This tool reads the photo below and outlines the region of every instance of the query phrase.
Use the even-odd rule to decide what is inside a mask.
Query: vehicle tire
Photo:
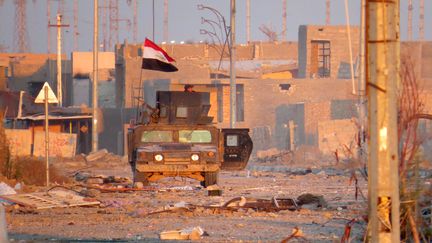
[[[201,181],[200,183],[204,188],[208,188],[206,187],[217,184],[218,180],[218,172],[205,172],[203,173],[204,179],[204,181]]]

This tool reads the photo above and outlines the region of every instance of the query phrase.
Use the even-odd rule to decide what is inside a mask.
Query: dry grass
[[[33,157],[13,157],[11,156],[2,121],[0,124],[0,173],[5,177],[10,180],[14,180],[22,182],[27,185],[38,185],[40,186],[45,185],[46,179],[46,167],[45,162],[37,159]],[[65,183],[68,179],[60,174],[54,167],[50,167],[50,182]],[[1,111],[0,113],[0,117],[3,117]]]

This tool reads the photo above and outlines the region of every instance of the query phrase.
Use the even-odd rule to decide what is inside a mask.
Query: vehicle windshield
[[[212,139],[212,136],[210,131],[208,130],[179,130],[179,142],[182,143],[211,143]]]
[[[154,130],[150,131],[144,131],[141,136],[141,142],[173,142],[173,132],[171,131],[167,131]]]

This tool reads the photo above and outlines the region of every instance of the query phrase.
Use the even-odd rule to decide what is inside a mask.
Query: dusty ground
[[[201,240],[206,242],[249,241],[279,242],[290,235],[296,226],[300,229],[304,238],[297,238],[293,241],[308,242],[340,242],[346,223],[350,220],[364,215],[364,202],[360,197],[356,202],[354,184],[350,184],[350,172],[340,168],[331,170],[314,165],[311,173],[292,163],[276,162],[270,163],[257,163],[249,165],[254,171],[228,172],[221,172],[219,184],[223,191],[222,196],[207,196],[206,190],[199,187],[199,182],[193,180],[178,178],[167,178],[152,185],[158,188],[163,188],[187,186],[189,190],[163,191],[147,191],[120,193],[101,193],[95,197],[103,203],[98,207],[88,207],[36,210],[10,209],[7,214],[8,232],[15,242],[21,239],[38,239],[42,241],[54,239],[118,240],[123,241],[159,241],[159,232],[199,226],[207,233]],[[181,202],[204,206],[220,204],[236,197],[258,198],[269,199],[275,196],[279,198],[295,198],[304,193],[322,194],[329,205],[324,209],[306,206],[298,211],[263,212],[250,209],[242,209],[234,212],[223,210],[208,209],[199,207],[190,211],[182,211],[153,214],[147,214],[164,208],[164,206]],[[84,170],[95,174],[130,176],[129,168],[125,162],[113,161],[101,162],[90,165],[82,161],[69,162],[61,161],[68,165],[61,167],[69,173],[77,168],[90,167]],[[354,241],[361,241],[365,225],[363,221],[353,225],[351,236]],[[366,193],[366,183],[360,179],[360,188]],[[277,167],[276,172],[270,170]]]
[[[308,242],[323,241],[328,242],[339,241],[343,234],[345,225],[349,220],[364,215],[362,200],[354,200],[355,187],[349,184],[349,176],[339,175],[329,175],[324,172],[295,175],[288,173],[251,171],[241,172],[223,172],[220,177],[220,186],[223,190],[223,195],[214,197],[206,196],[205,190],[198,187],[199,183],[192,180],[177,178],[165,179],[154,185],[160,188],[178,186],[191,186],[193,190],[121,193],[102,193],[96,197],[104,206],[97,207],[36,210],[10,210],[7,214],[8,230],[13,239],[38,239],[42,241],[49,239],[123,240],[132,241],[159,239],[159,232],[199,226],[209,234],[201,239],[208,242],[233,241],[264,241],[279,242],[290,235],[296,226],[301,230],[305,238],[295,240]],[[199,208],[191,211],[173,212],[148,215],[148,213],[162,208],[167,205],[183,201],[195,205],[219,204],[239,196],[270,199],[274,196],[281,198],[295,198],[304,193],[323,195],[329,206],[325,209],[305,208],[295,211],[261,212],[249,209],[235,212]],[[128,174],[128,168],[123,166],[112,167],[111,171],[97,166],[99,168],[87,169],[96,173],[100,172],[123,175]],[[360,241],[363,236],[364,222],[353,225],[352,239]],[[365,183],[361,181],[361,188],[365,191]]]

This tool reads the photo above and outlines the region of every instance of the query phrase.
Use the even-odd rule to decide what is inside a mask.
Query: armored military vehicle
[[[219,170],[241,170],[245,168],[249,159],[253,145],[249,133],[249,129],[220,129],[212,124],[213,118],[208,116],[210,105],[210,94],[205,92],[158,91],[156,95],[156,108],[145,104],[139,113],[139,123],[128,130],[128,157],[134,177],[134,182],[142,182],[146,184],[150,181],[155,181],[167,177],[174,177],[178,176],[192,178],[200,181],[202,186],[206,187],[217,183]]]

